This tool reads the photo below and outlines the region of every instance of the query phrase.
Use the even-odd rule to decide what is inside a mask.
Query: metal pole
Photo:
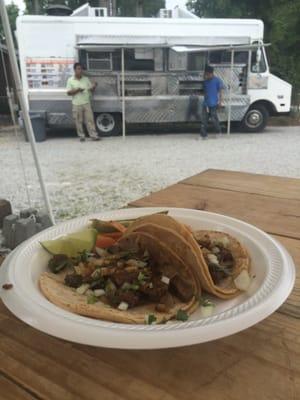
[[[55,223],[53,213],[48,194],[44,181],[41,169],[37,152],[35,139],[32,128],[31,121],[29,116],[24,94],[19,73],[17,61],[15,53],[13,40],[6,9],[5,5],[4,0],[0,0],[0,13],[2,20],[3,27],[5,35],[9,58],[19,100],[21,109],[23,114],[24,122],[27,135],[31,145],[31,148],[36,167],[39,180],[42,192],[47,210],[50,218],[53,224]]]
[[[228,119],[227,130],[227,134],[230,135],[231,127],[231,123],[232,105],[231,106],[232,99],[232,95],[233,77],[234,57],[234,51],[232,48],[231,53],[231,60],[230,79],[229,95],[228,114]]]
[[[126,120],[125,107],[125,67],[124,52],[124,48],[122,48],[121,53],[121,61],[122,67],[121,65],[122,71],[122,113],[122,130],[123,140],[125,140],[126,134],[126,123],[125,118]]]

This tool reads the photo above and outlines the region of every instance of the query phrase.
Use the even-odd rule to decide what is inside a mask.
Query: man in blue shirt
[[[222,106],[223,100],[223,94],[224,86],[223,82],[219,78],[214,75],[214,70],[212,66],[206,66],[204,75],[205,79],[203,84],[204,92],[204,101],[202,105],[201,122],[201,135],[203,139],[207,139],[207,129],[209,117],[210,117],[216,131],[219,135],[221,132],[221,128],[217,113],[217,109]]]

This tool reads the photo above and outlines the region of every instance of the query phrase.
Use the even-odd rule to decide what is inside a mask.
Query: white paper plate
[[[63,310],[49,302],[41,293],[38,287],[38,279],[41,272],[45,270],[49,256],[39,245],[39,241],[51,239],[61,235],[79,230],[87,225],[91,218],[100,218],[109,220],[134,218],[163,210],[162,208],[139,208],[113,211],[74,219],[46,230],[28,240],[7,258],[0,269],[1,297],[6,306],[21,320],[34,327],[51,335],[75,342],[97,346],[128,349],[148,349],[174,347],[194,344],[213,340],[227,336],[245,329],[262,320],[275,311],[285,300],[292,290],[295,279],[295,269],[292,259],[284,248],[271,237],[255,227],[238,220],[217,214],[194,210],[170,208],[170,215],[196,229],[208,229],[224,231],[236,237],[249,251],[252,261],[251,275],[255,276],[249,292],[227,301],[213,300],[216,305],[214,315],[205,319],[201,316],[200,309],[193,314],[187,322],[173,322],[162,325],[131,325],[107,322],[80,316]],[[13,283],[13,288],[9,290],[2,290],[3,283]]]

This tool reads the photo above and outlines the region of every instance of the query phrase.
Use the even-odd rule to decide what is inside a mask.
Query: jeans
[[[217,113],[217,106],[213,107],[207,107],[203,105],[202,108],[201,117],[202,115],[201,122],[201,129],[200,133],[202,137],[206,137],[207,135],[207,131],[209,116],[210,118],[212,123],[217,133],[222,133],[221,128]]]
[[[200,109],[199,96],[195,94],[191,94],[189,98],[189,102],[186,114],[186,121],[189,121],[193,116],[196,120],[200,121],[201,119],[200,112],[199,114]]]

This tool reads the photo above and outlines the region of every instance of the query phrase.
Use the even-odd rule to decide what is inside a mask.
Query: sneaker
[[[102,139],[99,137],[92,137],[92,139],[91,137],[92,141],[99,141]]]
[[[87,140],[83,137],[81,137],[80,140],[80,142],[85,142]]]

